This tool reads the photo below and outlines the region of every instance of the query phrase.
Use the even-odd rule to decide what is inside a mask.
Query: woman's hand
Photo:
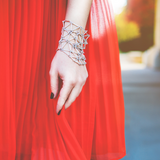
[[[63,83],[62,87],[60,91],[60,95],[57,104],[56,112],[59,113],[65,103],[65,108],[68,108],[80,93],[85,82],[88,76],[88,73],[85,65],[79,65],[73,61],[64,53],[59,50],[58,50],[51,63],[51,67],[49,73],[50,74],[51,90],[56,98],[57,95],[59,90],[58,86],[59,78],[61,79]],[[65,19],[73,22],[85,28],[89,13],[92,2],[92,0],[69,0],[67,6],[67,10]],[[82,11],[83,8],[83,13]]]
[[[57,103],[56,112],[58,113],[62,108],[65,103],[65,109],[67,109],[81,92],[82,88],[85,83],[88,76],[88,73],[85,65],[79,65],[76,63],[64,53],[59,50],[58,50],[51,63],[51,67],[49,72],[50,76],[51,91],[54,93],[54,97],[56,97],[58,93],[58,86],[59,78],[61,79],[63,83],[62,87],[60,91],[60,95]]]

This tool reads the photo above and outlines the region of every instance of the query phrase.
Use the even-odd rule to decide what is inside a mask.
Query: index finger
[[[64,82],[61,91],[60,89],[60,94],[57,104],[56,111],[58,115],[59,112],[62,108],[64,104],[68,98],[71,92],[74,87],[74,85],[68,82]]]

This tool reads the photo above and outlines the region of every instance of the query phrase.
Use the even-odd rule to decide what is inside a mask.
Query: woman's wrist
[[[90,10],[91,5],[93,0],[68,0],[67,9],[66,15],[65,19],[68,20],[69,20],[80,26],[81,26],[85,29],[88,18],[88,17]]]
[[[87,34],[87,30],[83,30],[85,29],[83,27],[76,24],[70,21],[66,20],[63,21],[63,25],[61,33],[62,33],[61,38],[59,41],[59,45],[57,50],[59,50],[67,54],[72,60],[80,65],[82,65],[86,64],[85,59],[84,53],[83,49],[85,49],[87,42],[88,37],[89,39],[89,34]]]

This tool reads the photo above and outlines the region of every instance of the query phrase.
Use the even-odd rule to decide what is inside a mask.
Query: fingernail
[[[58,113],[59,116],[61,112],[61,109]]]
[[[50,99],[53,99],[54,97],[54,95],[51,91]]]

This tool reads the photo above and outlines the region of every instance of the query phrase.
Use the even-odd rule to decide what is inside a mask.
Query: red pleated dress
[[[64,20],[67,6],[67,0],[0,0],[0,160],[95,160],[117,160],[125,156],[126,152],[125,146],[124,125],[124,105],[120,67],[118,43],[112,8],[109,0],[93,0],[87,24],[86,29],[90,35],[85,51],[88,72],[89,76],[79,96],[71,106],[66,110],[63,108],[59,117],[56,113],[56,107],[57,99],[50,99],[50,92],[51,94],[49,72],[51,62],[55,54],[61,34],[62,24],[62,20]]]

